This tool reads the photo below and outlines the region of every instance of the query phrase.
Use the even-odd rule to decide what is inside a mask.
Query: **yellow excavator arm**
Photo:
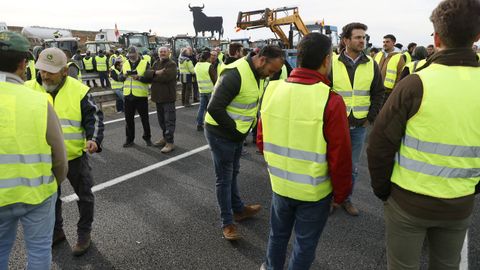
[[[244,30],[248,30],[265,27],[270,29],[277,37],[281,39],[284,44],[288,47],[292,46],[291,41],[281,28],[284,25],[294,25],[301,35],[305,35],[309,33],[309,31],[300,16],[298,11],[298,7],[282,7],[284,8],[271,9],[267,8],[264,10],[260,10],[243,12],[239,11],[237,22],[237,27]]]

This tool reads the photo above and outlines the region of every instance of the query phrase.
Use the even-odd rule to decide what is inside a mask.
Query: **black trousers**
[[[148,97],[138,97],[131,95],[125,97],[124,102],[124,108],[126,124],[126,142],[133,142],[135,137],[135,125],[134,118],[136,110],[140,116],[143,128],[143,134],[142,138],[145,140],[151,140],[151,132],[149,123],[148,106]]]
[[[72,160],[67,163],[69,167],[67,177],[76,194],[80,198],[77,202],[80,217],[77,226],[77,233],[80,238],[92,230],[92,226],[94,213],[94,196],[91,189],[93,185],[93,178],[91,172],[91,168],[88,162],[88,157],[85,152],[81,157]],[[60,230],[63,228],[62,207],[62,201],[60,200],[61,194],[61,188],[59,185],[58,190],[58,195],[55,210],[55,223],[54,230]]]
[[[185,83],[182,82],[182,105],[187,106],[188,106],[191,104],[190,100],[192,93],[192,84],[191,82]]]
[[[192,82],[193,94],[193,98],[194,102],[198,102],[199,100],[199,90],[197,81],[195,80],[196,81]]]
[[[93,73],[96,71],[94,70],[85,70],[85,73]],[[98,87],[97,86],[96,80],[92,80],[94,87]],[[87,86],[91,87],[90,82],[90,80],[87,80],[86,83]]]
[[[176,115],[175,102],[171,102],[169,103],[156,103],[158,121],[163,133],[163,137],[167,143],[174,143],[174,133],[175,129]]]

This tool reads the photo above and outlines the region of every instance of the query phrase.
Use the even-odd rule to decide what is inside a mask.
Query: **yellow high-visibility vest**
[[[198,62],[195,66],[194,68],[197,79],[199,93],[206,94],[212,93],[214,85],[210,77],[209,71],[211,64],[208,62]]]
[[[480,83],[480,69],[476,67],[456,66],[448,66],[437,64],[432,64],[427,68],[422,70],[417,73],[423,84],[423,95],[421,104],[417,113],[407,121],[406,130],[399,150],[397,154],[393,171],[391,181],[402,188],[412,192],[432,197],[446,199],[452,199],[474,194],[475,186],[480,182],[480,119],[478,115],[480,108],[480,96],[478,91]],[[457,92],[461,88],[461,95]]]
[[[64,140],[67,152],[67,157],[69,161],[82,156],[86,145],[85,131],[81,124],[82,119],[81,106],[81,101],[89,91],[89,87],[69,76],[67,76],[64,84],[60,89],[52,102],[50,94],[36,81],[31,80],[25,83],[25,85],[38,92],[45,93],[50,97],[50,101],[53,105],[61,124],[64,136]]]
[[[34,60],[29,60],[28,63],[28,68],[30,72],[31,76],[30,80],[31,79],[35,80],[36,79],[36,75],[35,62]]]
[[[402,54],[405,56],[406,60],[405,59],[405,64],[407,64],[411,62],[412,62],[412,58],[409,52],[407,51],[406,51]]]
[[[100,72],[107,71],[107,60],[106,56],[95,56],[96,66],[96,70]]]
[[[257,118],[257,114],[259,105],[259,101],[263,93],[264,80],[262,78],[258,84],[246,58],[242,58],[230,64],[225,66],[224,70],[229,69],[237,68],[241,78],[241,87],[239,93],[226,108],[227,114],[236,122],[236,128],[239,132],[244,134],[248,132],[251,127],[255,125]],[[207,111],[205,118],[206,123],[217,126],[218,124]],[[215,92],[215,87],[213,93]]]
[[[386,73],[384,81],[384,85],[386,88],[393,89],[395,85],[397,77],[397,69],[399,61],[401,60],[402,54],[398,53],[397,53],[390,58],[387,64]],[[379,52],[375,57],[375,61],[379,64],[382,58],[384,58],[384,54],[383,52]]]
[[[46,97],[20,84],[5,82],[0,82],[0,106],[1,110],[0,123],[0,207],[20,203],[35,205],[40,204],[57,191],[57,184],[52,172],[52,150],[46,139],[48,111],[48,102]]]
[[[128,71],[132,71],[131,66],[129,61],[127,61],[123,64],[122,73],[128,78],[124,82],[123,86],[124,96],[127,96],[131,94],[138,97],[148,97],[148,84],[141,82],[137,80],[133,80],[131,76],[127,76]],[[146,70],[148,63],[146,60],[142,59],[134,70],[136,70],[138,76],[143,76]]]
[[[341,62],[338,55],[332,57],[332,64],[333,82],[332,89],[336,92],[341,95],[346,105],[347,111],[347,115],[353,114],[355,118],[360,119],[367,117],[371,103],[370,100],[370,90],[374,75],[374,63],[372,58],[368,56],[369,61],[363,64],[359,64],[355,70],[354,81],[354,85],[352,86],[347,70],[343,62]]]
[[[419,60],[411,62],[404,67],[404,68],[408,68],[409,74],[412,74],[417,72],[415,71],[422,67],[426,64],[426,59],[421,59],[423,60]]]
[[[263,98],[261,110],[264,145],[264,155],[267,163],[273,192],[282,196],[302,201],[318,201],[330,194],[333,190],[328,172],[327,153],[327,143],[323,135],[324,113],[330,91],[328,86],[320,82],[312,85],[306,85],[287,82],[283,80],[276,80],[269,83]]]
[[[122,89],[124,84],[123,82],[114,80],[112,77],[110,77],[110,81],[111,87],[113,90],[120,90]],[[117,75],[118,76],[120,75],[121,71],[118,70],[114,67],[112,67],[111,70],[113,70]]]
[[[93,57],[90,57],[88,60],[85,58],[82,59],[84,67],[85,70],[89,71],[94,69],[93,62]]]
[[[189,60],[179,61],[179,65],[180,81],[183,83],[187,82],[187,75],[194,75],[195,73],[194,66],[191,60],[187,59]],[[193,82],[193,77],[192,80]]]

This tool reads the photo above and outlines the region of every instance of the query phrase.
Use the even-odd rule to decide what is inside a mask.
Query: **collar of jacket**
[[[6,72],[0,71],[0,75],[5,76],[5,82],[7,82],[17,84],[23,84],[24,82],[19,76],[13,73]]]
[[[294,68],[291,73],[287,80],[289,82],[304,84],[308,85],[315,84],[319,82],[322,82],[327,85],[330,85],[330,80],[325,76],[318,72],[318,71],[305,68]]]
[[[360,53],[360,58],[356,63],[356,65],[361,64],[363,64],[369,62],[370,60],[362,50]],[[345,55],[345,51],[347,50],[343,49],[339,56],[340,62],[341,60],[344,64],[348,64],[351,63],[350,59]]]
[[[257,70],[256,69],[253,63],[252,57],[256,54],[253,53],[249,53],[245,58],[249,65],[257,81],[258,82],[260,78],[260,77]]]
[[[465,66],[478,67],[478,63],[476,59],[476,55],[471,48],[455,48],[453,49],[445,49],[437,52],[430,57],[427,61],[428,65],[432,63],[440,64],[450,66]]]

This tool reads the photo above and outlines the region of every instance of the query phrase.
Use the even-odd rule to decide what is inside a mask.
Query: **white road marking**
[[[125,120],[124,116],[123,118],[116,119],[108,121],[105,121],[104,124],[105,125],[117,122],[123,121]],[[177,106],[176,109],[186,108],[185,107],[185,106]],[[149,112],[149,115],[154,114],[156,114],[156,111],[151,111],[153,112]],[[192,105],[195,105],[200,104],[198,102],[196,103],[192,103]],[[134,118],[138,118],[139,116],[140,115],[135,115]]]
[[[468,270],[468,229],[467,231],[462,249],[461,254],[461,260],[459,269],[462,270]]]
[[[168,159],[154,164],[132,172],[125,175],[121,176],[100,184],[96,185],[92,188],[92,191],[95,192],[105,189],[112,186],[123,182],[161,167],[190,156],[205,150],[209,148],[208,144],[203,146],[199,147],[190,151]],[[78,200],[78,196],[75,194],[62,197],[62,201],[67,203]]]

